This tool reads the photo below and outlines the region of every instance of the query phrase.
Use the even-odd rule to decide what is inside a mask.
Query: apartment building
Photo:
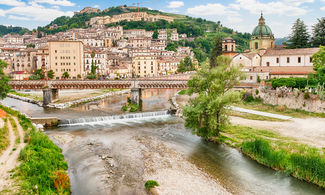
[[[14,53],[13,57],[12,58],[12,66],[13,70],[18,71],[23,71],[27,73],[31,73],[36,70],[37,59],[36,55],[37,51],[36,49],[29,48],[27,49],[22,49]]]
[[[97,66],[96,73],[100,75],[107,75],[109,72],[107,68],[107,56],[105,52],[101,51],[94,51],[88,50],[84,52],[84,57],[85,61],[84,62],[85,66],[85,70],[87,73],[87,74],[91,72],[91,67],[92,63]],[[93,58],[92,56],[93,53]]]
[[[84,77],[85,76],[84,65],[84,47],[82,42],[80,41],[49,41],[49,49],[50,69],[52,69],[55,73],[55,78],[58,79],[62,78],[62,76],[64,72],[68,72],[70,78],[74,79],[78,78],[78,76]]]
[[[135,75],[139,77],[153,77],[158,76],[158,64],[157,57],[155,56],[137,56],[132,59],[132,71],[133,75]]]

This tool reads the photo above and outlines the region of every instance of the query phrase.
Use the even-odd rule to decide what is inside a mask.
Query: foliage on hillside
[[[26,33],[31,33],[29,32],[31,31],[26,28],[20,27],[8,26],[0,25],[0,36],[2,36],[8,34],[18,34],[22,35]]]

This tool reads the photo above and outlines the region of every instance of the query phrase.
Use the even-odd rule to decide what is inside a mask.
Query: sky
[[[258,19],[262,11],[266,20],[266,24],[271,27],[274,34],[277,38],[288,36],[291,32],[292,25],[297,18],[301,18],[311,31],[312,26],[317,22],[317,18],[325,17],[325,0],[185,0],[99,0],[94,1],[80,0],[0,0],[0,24],[5,25],[21,26],[33,29],[37,27],[46,25],[55,18],[61,16],[73,16],[74,11],[79,11],[85,7],[89,6],[98,8],[102,10],[109,7],[121,5],[131,5],[139,2],[141,6],[170,13],[182,14],[194,17],[199,17],[214,21],[220,21],[224,26],[232,28],[237,31],[242,32],[247,32],[251,33],[253,29],[258,23]]]

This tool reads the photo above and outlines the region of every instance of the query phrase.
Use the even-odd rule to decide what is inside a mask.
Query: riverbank
[[[8,148],[0,158],[1,166],[0,164],[1,176],[1,180],[0,184],[1,190],[1,194],[49,194],[70,194],[70,183],[69,178],[66,172],[67,168],[67,164],[65,161],[60,149],[44,134],[33,126],[30,120],[18,112],[0,105],[0,108],[6,112],[10,118],[7,122],[10,134],[9,136],[10,144]]]
[[[50,104],[46,106],[50,108],[60,109],[64,109],[75,106],[80,104],[84,104],[89,102],[101,100],[111,96],[128,93],[131,91],[128,89],[124,90],[104,89],[97,89],[95,90],[78,90],[78,92],[74,90],[71,90],[61,91],[59,96],[59,100],[54,103]],[[8,98],[9,97],[23,101],[41,106],[43,106],[42,99],[42,91],[33,91],[31,92],[11,92],[8,94]]]
[[[290,116],[299,116],[299,119],[294,118],[289,121],[280,121],[264,120],[263,118],[249,117],[245,116],[242,118],[240,114],[235,117],[231,117],[231,125],[223,129],[219,137],[213,137],[210,141],[227,144],[232,147],[240,149],[244,154],[257,161],[257,162],[273,169],[283,171],[297,178],[325,188],[325,169],[321,168],[325,166],[325,157],[324,153],[325,143],[324,139],[325,134],[322,130],[325,123],[325,119],[319,118],[306,118],[309,116],[320,116],[313,113],[308,113],[290,110],[285,112]],[[189,98],[188,96],[180,95],[184,97],[178,97],[178,105],[185,105]],[[282,113],[277,111],[276,114]]]

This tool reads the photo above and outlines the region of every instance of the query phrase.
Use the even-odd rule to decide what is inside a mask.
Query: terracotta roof
[[[263,56],[275,56],[292,55],[312,55],[320,50],[318,49],[320,48],[301,48],[297,49],[271,49],[267,50]]]
[[[251,60],[257,55],[258,55],[260,54],[249,52],[251,53],[241,53],[237,55],[240,55],[241,54]]]

